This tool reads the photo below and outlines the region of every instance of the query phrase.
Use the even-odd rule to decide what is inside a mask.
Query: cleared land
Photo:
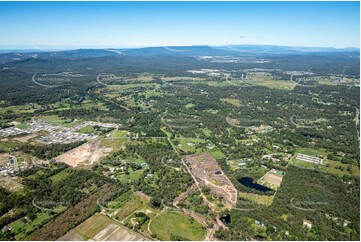
[[[23,143],[24,143],[31,139],[36,137],[37,136],[39,135],[37,134],[28,134],[30,135],[20,136],[22,137],[16,137],[12,139],[22,142]]]
[[[279,187],[281,184],[283,177],[283,176],[275,174],[271,172],[269,172],[261,178],[258,182],[258,183],[262,183],[263,182],[268,183],[274,186]]]
[[[223,198],[224,202],[231,207],[236,205],[237,201],[237,191],[232,183],[224,173],[221,168],[218,164],[216,160],[208,153],[203,153],[201,154],[188,155],[183,158],[189,166],[191,171],[194,176],[198,179],[214,193],[218,196]]]
[[[84,166],[90,166],[97,162],[108,154],[114,149],[112,148],[100,147],[100,143],[99,141],[95,141],[90,143],[86,143],[67,152],[55,158],[55,159],[59,161],[67,164],[73,167]]]

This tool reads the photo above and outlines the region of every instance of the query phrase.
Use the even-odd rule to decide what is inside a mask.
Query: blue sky
[[[360,47],[360,7],[359,2],[0,2],[0,48],[67,48],[130,47],[172,45],[198,45],[259,44],[324,47]]]

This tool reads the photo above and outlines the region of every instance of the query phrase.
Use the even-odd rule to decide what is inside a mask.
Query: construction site
[[[198,154],[188,155],[184,157],[184,161],[189,165],[191,173],[194,175],[201,185],[208,187],[214,194],[221,198],[228,207],[234,207],[237,202],[237,190],[227,176],[226,176],[217,162],[209,153]]]

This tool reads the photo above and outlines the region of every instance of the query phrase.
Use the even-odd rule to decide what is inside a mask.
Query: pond
[[[227,224],[231,222],[231,216],[228,212],[228,214],[224,215],[221,217],[220,216],[220,220],[224,223]]]
[[[239,179],[238,178],[238,183],[239,182],[243,185],[247,187],[255,189],[259,191],[265,192],[270,191],[272,191],[273,190],[269,188],[259,184],[253,182],[253,179],[249,177],[243,177]]]

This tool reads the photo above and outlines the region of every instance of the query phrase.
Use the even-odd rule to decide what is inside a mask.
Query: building
[[[311,222],[307,220],[303,220],[303,226],[309,229],[313,228],[312,227],[312,223]]]
[[[321,164],[323,163],[323,159],[316,157],[303,154],[297,154],[296,159],[307,162],[317,164]]]

